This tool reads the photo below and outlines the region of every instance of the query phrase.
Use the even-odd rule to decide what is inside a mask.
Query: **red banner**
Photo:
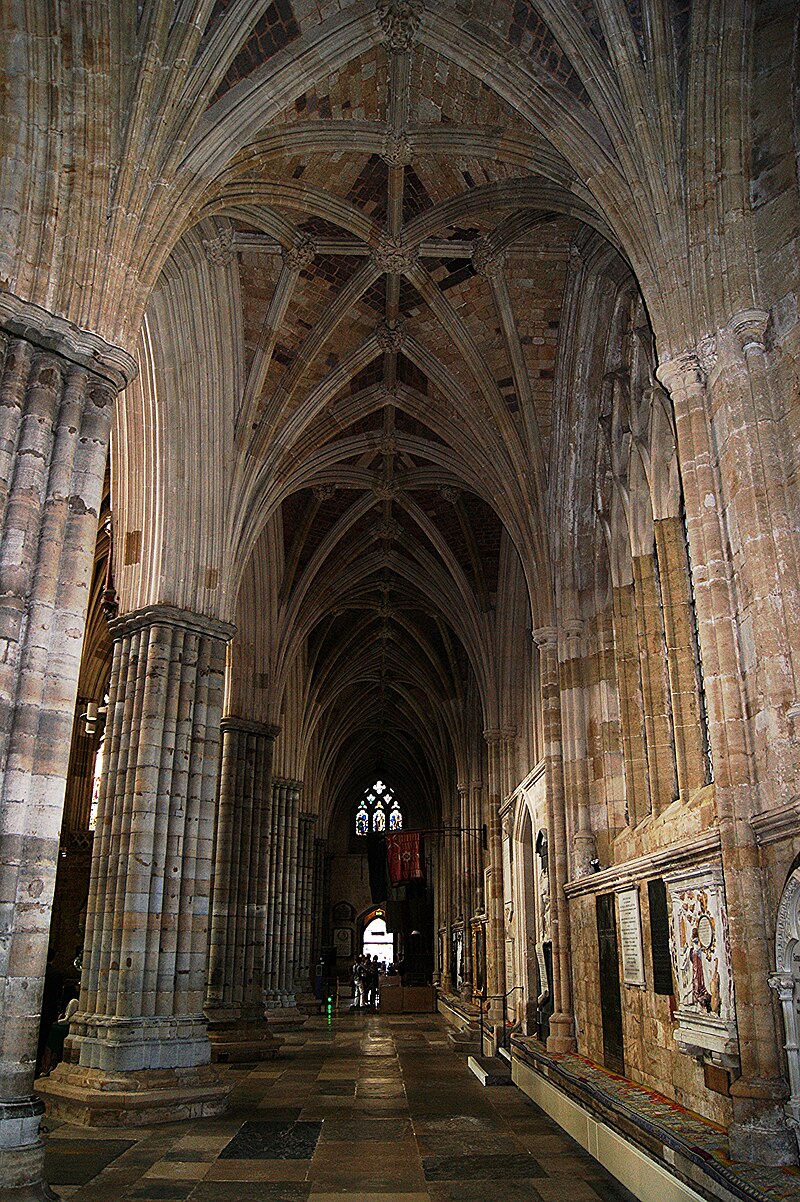
[[[395,884],[424,879],[420,850],[420,837],[418,832],[407,831],[386,835],[386,846],[391,883]]]

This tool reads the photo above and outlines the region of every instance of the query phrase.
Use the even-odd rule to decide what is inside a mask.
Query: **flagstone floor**
[[[75,1202],[328,1202],[350,1198],[371,1202],[630,1202],[632,1197],[515,1087],[483,1088],[447,1044],[445,1026],[439,1017],[347,1013],[312,1019],[289,1037],[278,1061],[222,1069],[235,1082],[229,1110],[223,1117],[135,1130],[91,1130],[53,1122],[47,1141],[48,1180],[61,1196]]]

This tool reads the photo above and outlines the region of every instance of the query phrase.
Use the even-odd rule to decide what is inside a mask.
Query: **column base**
[[[176,1069],[155,1069],[116,1073],[61,1062],[49,1077],[36,1083],[45,1102],[48,1115],[74,1124],[105,1127],[138,1126],[216,1116],[224,1112],[232,1087],[221,1080],[216,1070],[209,1065]]]
[[[208,1023],[208,1033],[211,1046],[211,1062],[228,1063],[239,1063],[257,1061],[274,1058],[285,1041],[275,1034],[266,1020],[254,1021],[217,1020],[210,1016]]]
[[[560,1013],[555,1013],[550,1016],[549,1023],[550,1032],[547,1041],[547,1051],[555,1053],[570,1053],[576,1051],[577,1046],[573,1031],[573,1019],[571,1015]]]
[[[44,1162],[44,1145],[39,1134],[40,1123],[45,1107],[39,1097],[34,1095],[22,1101],[0,1103],[0,1202],[52,1202],[58,1197],[43,1180]]]
[[[731,1085],[735,1118],[728,1130],[730,1160],[734,1161],[775,1166],[797,1165],[798,1161],[798,1142],[794,1132],[787,1123],[783,1103],[787,1089],[783,1081],[748,1081],[740,1078]]]
[[[309,992],[298,993],[296,997],[296,1004],[298,1011],[302,1014],[307,1016],[316,1015],[320,1013],[322,1006],[322,1001],[309,991]]]
[[[306,1023],[308,1015],[299,1012],[293,998],[291,1004],[282,1004],[276,1001],[272,1006],[268,1002],[265,1011],[265,1018],[270,1030],[277,1033],[292,1032]]]

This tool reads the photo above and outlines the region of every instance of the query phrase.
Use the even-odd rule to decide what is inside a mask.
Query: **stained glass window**
[[[355,829],[357,836],[366,836],[370,831],[381,834],[387,831],[398,831],[403,829],[403,816],[400,804],[393,792],[382,780],[378,780],[364,792],[356,810]]]

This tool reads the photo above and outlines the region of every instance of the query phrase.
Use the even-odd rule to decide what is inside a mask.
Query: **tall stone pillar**
[[[42,1180],[43,1146],[38,1135],[42,1104],[32,1091],[68,757],[112,409],[116,395],[136,375],[135,361],[123,350],[7,293],[0,295],[0,810],[0,1126],[0,1180],[10,1195],[22,1199],[47,1196]]]
[[[326,883],[326,840],[321,837],[315,837],[313,847],[313,886],[312,953],[315,962],[314,967],[316,971],[316,960],[320,953],[325,941]]]
[[[675,755],[679,792],[684,798],[709,781],[709,769],[704,733],[705,715],[701,712],[700,697],[701,684],[696,657],[696,642],[685,531],[681,517],[673,516],[656,520],[654,525],[663,603],[663,614],[675,747]]]
[[[280,925],[280,915],[283,903],[281,866],[283,862],[283,846],[282,841],[285,825],[287,782],[283,780],[272,780],[272,809],[271,813],[267,886],[266,936],[265,951],[265,1001],[268,1008],[280,1006],[278,983],[278,944]]]
[[[790,1163],[796,1160],[796,1142],[784,1122],[782,1104],[788,1093],[768,980],[771,969],[769,936],[763,910],[761,872],[758,849],[749,819],[755,810],[758,783],[753,764],[753,750],[737,626],[738,604],[722,509],[718,469],[711,430],[706,376],[697,354],[688,353],[659,366],[658,378],[670,393],[674,409],[705,680],[714,771],[714,783],[731,943],[741,1075],[731,1086],[735,1119],[730,1129],[731,1154],[735,1159]]]
[[[617,689],[619,698],[622,747],[625,771],[626,814],[631,825],[635,825],[647,818],[651,811],[650,781],[648,772],[643,701],[636,616],[636,599],[632,580],[622,583],[615,583],[613,590],[613,610],[614,650]]]
[[[505,992],[505,936],[503,910],[502,831],[499,811],[504,797],[506,776],[504,765],[508,752],[507,744],[513,736],[508,732],[500,730],[485,730],[484,735],[488,748],[488,799],[487,816],[489,847],[489,870],[486,902],[487,918],[487,991],[491,999],[489,1013],[496,1024],[503,1018],[502,996]]]
[[[473,959],[470,920],[479,908],[477,899],[476,860],[473,834],[469,829],[471,825],[471,809],[469,788],[461,786],[458,790],[459,824],[462,830],[459,844],[454,853],[454,873],[452,889],[454,910],[463,922],[462,968],[462,995],[471,1001],[473,994]]]
[[[678,791],[671,700],[668,679],[662,598],[654,547],[649,547],[648,553],[634,556],[632,562],[637,629],[638,633],[640,676],[642,690],[646,756],[653,813],[660,813],[678,797]]]
[[[210,1066],[210,1048],[203,1009],[206,990],[212,849],[226,643],[234,628],[204,616],[156,604],[115,620],[110,627],[114,644],[106,738],[108,744],[93,851],[80,1003],[70,1031],[66,1059],[42,1085],[54,1112],[79,1122],[139,1124],[220,1113],[228,1093]]]
[[[294,964],[293,975],[295,992],[308,998],[310,992],[312,968],[313,870],[314,829],[316,821],[316,814],[304,812],[299,814],[296,905],[294,929]]]
[[[274,1054],[278,1044],[264,1022],[267,878],[269,868],[272,808],[272,747],[279,728],[230,716],[222,720],[222,753],[215,841],[208,985],[205,1009],[214,1059],[255,1059]]]
[[[576,877],[584,876],[593,871],[592,862],[596,855],[595,839],[591,826],[589,799],[588,748],[584,686],[582,667],[584,623],[577,619],[563,623],[565,650],[561,694],[565,791],[565,800],[570,806],[574,824],[572,840],[573,854],[573,872]]]
[[[300,784],[290,780],[275,780],[273,784],[273,817],[269,880],[270,886],[266,939],[267,957],[267,1006],[273,1008],[295,1006],[293,975],[295,921],[297,894],[297,851],[298,843]]]
[[[539,653],[539,671],[542,711],[545,774],[547,801],[548,842],[550,849],[551,935],[552,940],[554,1012],[550,1019],[550,1032],[547,1045],[549,1050],[558,1052],[575,1050],[570,953],[570,929],[568,903],[564,890],[568,875],[567,843],[563,781],[563,767],[560,690],[557,633],[554,628],[546,627],[532,631]]]

